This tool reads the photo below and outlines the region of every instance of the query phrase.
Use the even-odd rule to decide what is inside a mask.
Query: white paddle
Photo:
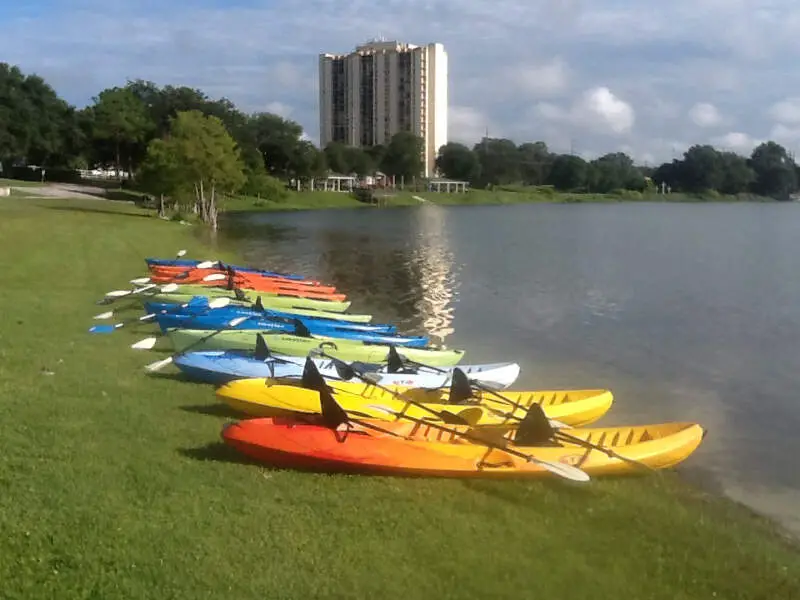
[[[254,317],[254,315],[247,315],[234,318],[226,324],[226,327],[217,330],[212,333],[197,340],[179,352],[177,352],[164,359],[149,364],[145,366],[145,370],[152,372],[158,371],[173,362],[175,357],[184,354],[191,348],[195,347],[214,336],[224,331],[236,328],[240,324],[245,321]],[[130,346],[135,349],[150,349],[154,347],[157,339],[152,337],[146,338]]]
[[[105,299],[115,299],[127,296],[139,294],[153,289],[159,287],[158,284],[149,284],[143,287],[131,290],[113,290],[105,294]],[[179,288],[178,284],[172,283],[160,287],[159,290],[162,293],[171,293],[177,291]]]

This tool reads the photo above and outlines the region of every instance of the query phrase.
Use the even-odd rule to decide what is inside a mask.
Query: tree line
[[[245,113],[226,98],[212,99],[198,89],[182,86],[160,86],[141,79],[101,91],[86,108],[76,108],[60,98],[44,79],[0,62],[0,163],[5,177],[30,177],[29,164],[45,168],[49,180],[77,178],[77,170],[106,166],[129,173],[137,187],[154,195],[189,202],[204,220],[216,226],[217,194],[230,193],[276,197],[286,193],[287,181],[304,182],[331,172],[364,176],[379,171],[395,179],[414,180],[422,175],[422,140],[407,131],[395,135],[387,145],[361,149],[334,142],[321,150],[303,137],[302,127],[296,122],[268,112]],[[785,148],[771,141],[759,145],[748,158],[704,145],[692,146],[681,158],[654,168],[641,167],[624,153],[610,153],[590,161],[575,155],[552,153],[544,142],[518,144],[508,139],[485,138],[472,147],[452,142],[440,148],[436,167],[445,178],[469,181],[474,188],[514,184],[551,187],[565,191],[607,193],[653,188],[690,193],[758,194],[783,199],[798,189],[798,167]]]
[[[519,184],[534,186],[551,186],[560,191],[600,193],[612,193],[625,190],[675,192],[690,194],[705,194],[712,198],[714,193],[730,195],[751,194],[785,200],[797,190],[800,182],[800,168],[784,147],[772,141],[762,143],[747,157],[728,151],[721,151],[710,145],[693,145],[680,158],[653,168],[636,165],[630,156],[620,152],[609,153],[589,161],[575,155],[552,153],[544,142],[516,144],[510,139],[484,139],[471,147],[453,142],[441,147],[437,160],[438,169],[448,178],[468,181],[477,187]]]

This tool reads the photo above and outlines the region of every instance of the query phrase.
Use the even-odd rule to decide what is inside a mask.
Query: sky
[[[225,96],[245,111],[272,111],[301,123],[309,139],[318,141],[318,56],[320,52],[346,53],[373,37],[418,44],[442,42],[449,57],[449,140],[473,144],[488,131],[491,137],[507,137],[517,142],[543,140],[556,152],[572,151],[587,158],[614,151],[626,151],[641,163],[654,164],[680,156],[691,144],[705,143],[746,154],[759,142],[772,138],[796,153],[800,146],[800,73],[794,74],[800,53],[800,2],[789,0],[292,0],[203,0],[123,2],[119,0],[27,0],[23,3],[0,0],[0,59],[45,78],[65,100],[84,107],[100,90],[140,78],[162,84],[197,86],[213,98]]]

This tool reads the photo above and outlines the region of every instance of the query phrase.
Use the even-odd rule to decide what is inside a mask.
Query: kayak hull
[[[224,442],[248,457],[275,467],[404,476],[478,478],[555,477],[552,473],[540,465],[500,449],[493,449],[460,437],[468,431],[463,427],[450,427],[455,433],[441,431],[434,427],[407,422],[365,422],[404,437],[397,437],[356,426],[352,432],[337,432],[315,423],[304,423],[296,419],[267,418],[242,421],[224,426],[221,435]],[[641,426],[568,429],[569,434],[582,440],[612,448],[623,457],[642,463],[641,467],[596,449],[586,449],[572,442],[564,442],[551,446],[509,446],[517,451],[544,461],[577,466],[591,476],[631,474],[646,468],[663,469],[672,467],[689,458],[702,442],[706,431],[697,423],[667,423]],[[472,429],[478,439],[507,440],[513,431],[506,427]],[[617,440],[610,444],[603,440]]]
[[[146,258],[145,261],[152,273],[153,268],[167,266],[189,268],[195,267],[203,261],[190,259],[170,259]],[[234,265],[227,265],[217,261],[216,266],[222,267],[229,266],[238,271],[250,273],[256,273],[299,281],[310,281],[304,276],[299,274],[283,273],[257,269],[250,267]]]
[[[172,329],[166,333],[175,351],[181,352],[191,345],[193,350],[240,350],[255,351],[257,336],[261,332],[271,351],[278,354],[294,356],[306,356],[311,350],[323,347],[326,353],[345,361],[386,362],[390,346],[379,344],[368,344],[361,341],[331,338],[327,336],[315,335],[309,338],[277,333],[240,330],[231,330],[221,331],[208,339],[200,340],[214,334],[214,330]],[[398,353],[412,360],[437,366],[449,366],[457,364],[463,357],[465,351],[461,350],[398,347]]]
[[[487,393],[479,393],[472,402],[464,404],[449,404],[449,391],[445,389],[430,390],[400,386],[390,387],[395,393],[403,394],[435,411],[447,411],[465,415],[477,415],[481,424],[500,423],[512,416],[522,420],[531,404],[539,404],[548,417],[571,426],[584,426],[597,420],[609,410],[613,402],[613,394],[608,390],[503,391],[503,395],[520,405],[515,408]],[[216,396],[235,410],[256,417],[280,416],[289,413],[318,414],[320,410],[319,393],[300,386],[263,378],[234,380],[216,389]],[[424,409],[400,400],[391,393],[366,383],[327,381],[334,397],[345,411],[353,411],[368,418],[392,420],[392,416],[374,406],[379,406],[395,412],[405,411],[409,416],[437,422],[439,417]]]
[[[151,281],[159,283],[171,283],[169,282],[206,285],[214,285],[227,284],[230,274],[225,270],[214,267],[209,268],[163,267],[150,267]],[[251,289],[265,289],[269,286],[283,287],[293,289],[302,289],[322,293],[335,293],[335,287],[323,285],[317,281],[305,279],[299,280],[273,275],[269,275],[251,272],[235,271],[233,276],[235,284],[240,287],[251,287]],[[223,275],[226,279],[214,281],[203,281],[208,275]]]
[[[330,312],[294,306],[276,306],[272,305],[269,298],[265,298],[261,301],[267,311],[283,316],[310,318],[341,321],[355,323],[369,323],[372,319],[372,315]],[[184,294],[170,294],[158,293],[147,296],[146,306],[171,306],[173,309],[157,309],[172,312],[179,312],[194,307],[208,306],[209,299],[205,296]],[[249,311],[240,315],[250,314],[253,309],[253,303],[232,299],[226,309],[241,309]]]
[[[257,292],[246,290],[241,290],[243,296],[241,300],[255,303],[260,295],[264,306],[288,306],[340,313],[345,312],[350,306],[352,302],[341,300],[328,300],[317,298],[301,297],[294,295],[286,295],[270,292]],[[223,297],[236,298],[235,292],[219,287],[214,287],[192,284],[179,284],[175,294],[189,294],[216,298]]]
[[[269,294],[278,294],[288,296],[334,301],[346,301],[346,294],[337,293],[334,287],[306,285],[298,284],[289,280],[280,280],[254,276],[250,278],[239,277],[234,279],[234,287],[247,291]],[[150,282],[161,285],[173,283],[180,285],[189,285],[203,288],[230,290],[226,280],[205,281],[202,279],[208,275],[225,275],[225,273],[218,270],[211,269],[203,270],[198,269],[180,278],[175,277],[179,274],[172,275],[150,276]]]
[[[301,378],[306,358],[302,357],[282,356],[277,360],[268,359],[260,360],[245,352],[225,351],[197,351],[175,356],[174,363],[188,378],[202,382],[220,385],[236,379],[257,378]],[[443,368],[446,373],[442,374],[430,369],[412,373],[389,373],[386,364],[358,365],[366,372],[381,375],[381,385],[391,385],[435,388],[449,385],[452,368]],[[469,377],[482,383],[501,389],[513,384],[521,371],[517,363],[497,363],[493,364],[459,366]],[[333,362],[327,359],[312,359],[323,377],[334,380],[341,380]]]
[[[416,347],[421,348],[427,346],[430,341],[426,336],[407,336],[349,329],[346,324],[328,325],[309,322],[307,328],[313,334],[338,339],[358,340],[371,343],[392,344],[400,346]],[[228,323],[232,318],[222,319],[212,316],[196,315],[160,314],[155,317],[162,332],[177,328],[207,330],[216,330],[227,329]],[[232,331],[251,331],[255,333],[262,333],[279,332],[296,335],[297,327],[294,323],[275,319],[253,318],[236,325]]]
[[[389,324],[373,324],[320,317],[288,312],[267,310],[263,311],[253,308],[229,305],[219,308],[209,309],[207,299],[200,303],[191,303],[187,306],[170,303],[158,303],[146,302],[144,308],[146,313],[151,314],[160,314],[159,313],[189,317],[202,315],[215,317],[221,322],[229,321],[238,316],[252,316],[258,318],[275,320],[298,319],[307,326],[320,325],[343,327],[359,331],[393,334],[398,332],[396,326]],[[338,316],[346,316],[339,313],[334,313]]]
[[[352,320],[360,315],[344,314],[349,306],[349,302],[344,303],[326,302],[317,300],[279,296],[261,296],[263,306],[267,309],[274,309],[301,314],[300,311],[314,311],[308,314],[318,314],[328,318],[337,318],[331,315],[340,315],[343,320]],[[258,297],[249,294],[243,299],[237,299],[233,293],[220,289],[220,293],[206,294],[201,291],[189,290],[191,291],[178,291],[174,293],[157,293],[152,295],[142,296],[149,300],[162,303],[186,304],[196,297],[201,296],[211,299],[222,297],[231,298],[231,305],[250,307],[255,303]]]

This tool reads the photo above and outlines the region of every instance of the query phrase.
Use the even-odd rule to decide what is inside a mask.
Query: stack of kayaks
[[[334,471],[458,477],[497,477],[553,475],[584,482],[592,475],[642,471],[670,467],[688,458],[701,443],[706,430],[691,422],[618,427],[590,427],[610,409],[614,397],[608,389],[510,391],[521,370],[516,362],[461,365],[465,351],[433,345],[425,335],[405,335],[393,324],[373,323],[371,315],[350,313],[351,301],[334,287],[297,275],[207,261],[147,258],[149,277],[133,280],[136,288],[108,293],[107,302],[126,297],[141,299],[146,315],[134,320],[156,322],[161,334],[133,344],[133,348],[152,348],[165,339],[173,354],[146,367],[152,373],[173,364],[187,379],[216,385],[215,396],[243,417],[223,427],[222,440],[252,458],[275,466]],[[114,331],[124,324],[94,326],[93,331]],[[97,317],[111,318],[113,310]]]

